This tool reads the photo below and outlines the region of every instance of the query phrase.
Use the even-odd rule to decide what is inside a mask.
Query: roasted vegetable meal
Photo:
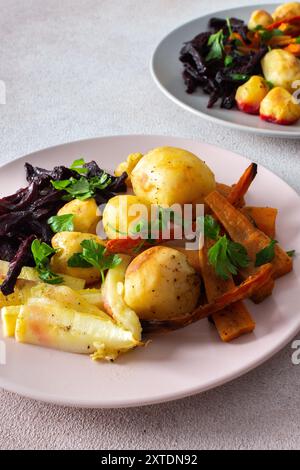
[[[212,108],[219,99],[221,108],[230,109],[237,107],[240,111],[255,115],[268,122],[284,125],[290,125],[296,123],[300,118],[300,1],[280,5],[272,14],[263,10],[254,10],[247,24],[238,18],[211,18],[208,25],[208,31],[200,33],[191,40],[185,43],[180,52],[180,60],[184,66],[183,77],[187,93],[193,93],[199,88],[209,95],[207,108]]]
[[[272,294],[277,279],[293,270],[292,251],[286,252],[276,239],[277,208],[247,206],[244,198],[257,173],[257,165],[252,163],[231,187],[215,180],[215,175],[205,162],[187,150],[170,147],[159,147],[144,154],[134,153],[118,166],[113,176],[98,167],[96,162],[85,163],[83,158],[75,160],[69,168],[61,166],[50,171],[25,164],[28,186],[0,200],[1,226],[0,255],[2,333],[6,337],[14,337],[17,341],[77,353],[88,354],[94,359],[114,360],[120,354],[144,345],[152,338],[151,347],[155,347],[155,334],[179,329],[205,318],[209,319],[222,341],[227,342],[254,331],[255,323],[244,301],[248,297],[258,304]]]

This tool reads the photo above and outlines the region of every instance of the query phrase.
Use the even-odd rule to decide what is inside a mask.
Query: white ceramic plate
[[[6,365],[0,365],[0,387],[26,396],[45,401],[83,407],[126,407],[161,402],[183,397],[215,387],[237,377],[262,363],[284,346],[300,330],[299,294],[300,286],[300,259],[296,257],[294,272],[278,281],[273,297],[260,305],[248,304],[257,324],[256,332],[227,344],[221,342],[214,327],[206,320],[185,329],[155,338],[147,348],[140,348],[119,358],[114,364],[93,362],[87,357],[17,343],[12,339],[5,340],[7,361]],[[83,156],[88,160],[95,159],[101,166],[110,171],[131,152],[145,152],[154,147],[168,145],[185,148],[204,158],[215,173],[217,180],[230,184],[237,180],[249,163],[247,159],[229,151],[202,143],[178,138],[151,136],[120,136],[81,141],[39,151],[4,166],[0,169],[1,195],[7,195],[25,184],[23,165],[26,161],[49,168],[59,164],[69,164],[76,158]],[[286,249],[295,249],[300,253],[300,198],[286,183],[266,169],[259,166],[258,175],[247,197],[247,202],[253,205],[272,206],[280,208],[277,237]]]
[[[209,14],[180,26],[166,36],[158,45],[152,57],[151,66],[152,75],[159,88],[173,101],[178,104],[183,108],[211,121],[225,125],[234,129],[246,131],[275,137],[300,138],[300,122],[291,126],[282,126],[269,123],[263,121],[257,116],[253,116],[234,110],[225,110],[220,108],[218,103],[211,109],[207,109],[208,95],[206,95],[200,90],[192,94],[185,93],[185,86],[182,77],[183,66],[179,60],[179,53],[183,43],[191,39],[201,32],[207,31],[208,22],[211,17],[218,17],[222,18],[235,17],[248,21],[253,10],[257,8],[261,8],[271,12],[276,8],[277,4],[266,4],[264,5],[255,5],[248,7],[241,7]]]

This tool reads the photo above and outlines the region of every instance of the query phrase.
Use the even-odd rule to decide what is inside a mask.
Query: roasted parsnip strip
[[[224,309],[234,303],[251,296],[254,291],[261,285],[267,282],[272,273],[272,264],[265,264],[252,276],[248,278],[241,284],[232,288],[227,292],[221,295],[212,302],[200,306],[193,312],[184,316],[168,320],[154,320],[142,322],[143,330],[146,333],[163,332],[183,328]]]
[[[255,327],[255,323],[243,302],[239,301],[212,315],[213,321],[222,340],[228,342],[246,333],[251,333]],[[208,260],[208,249],[213,246],[215,242],[206,238],[204,246],[199,250],[199,260],[207,298],[208,302],[212,302],[222,294],[223,294],[235,287],[232,277],[226,280],[222,279],[216,274],[215,270]]]

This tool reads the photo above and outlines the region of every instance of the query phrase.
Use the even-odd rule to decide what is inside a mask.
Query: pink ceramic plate
[[[94,363],[87,357],[16,343],[13,339],[5,340],[7,365],[0,365],[0,387],[38,400],[81,407],[127,407],[162,402],[191,395],[218,386],[243,374],[265,361],[287,344],[300,329],[299,294],[300,261],[296,256],[294,272],[278,281],[273,296],[261,305],[248,304],[257,324],[256,332],[227,344],[221,342],[213,326],[205,320],[185,329],[156,338],[147,348],[140,348],[118,359],[116,363]],[[72,143],[40,151],[3,166],[0,170],[1,194],[6,195],[25,184],[23,165],[26,161],[49,168],[59,164],[69,164],[76,158],[83,155],[88,160],[93,159],[110,171],[131,152],[144,152],[158,146],[168,145],[186,148],[204,159],[215,173],[217,180],[230,184],[236,181],[249,163],[247,159],[229,151],[202,143],[177,138],[152,136],[121,136],[94,139]],[[300,198],[286,183],[266,169],[259,166],[258,176],[250,190],[247,198],[248,204],[279,207],[277,238],[286,249],[295,249],[300,253]]]

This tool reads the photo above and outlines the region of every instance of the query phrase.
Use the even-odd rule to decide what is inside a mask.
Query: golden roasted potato
[[[193,268],[188,264],[186,256],[182,253],[170,247],[156,246],[145,251],[139,255],[131,262],[126,271],[124,287],[124,298],[127,305],[136,312],[140,319],[170,319],[193,311],[197,304],[200,293],[200,279]]]
[[[128,178],[126,179],[126,183],[128,187],[132,187],[131,180],[131,174],[133,170],[137,164],[141,159],[144,155],[140,153],[132,153],[127,157],[126,161],[123,162],[119,164],[115,171],[115,176],[121,176],[123,172],[127,172]]]
[[[72,200],[66,204],[59,210],[57,215],[74,214],[73,222],[74,226],[74,231],[86,233],[91,233],[95,234],[96,232],[97,225],[101,217],[98,214],[98,208],[95,199],[91,198],[83,201],[78,199]]]
[[[172,147],[159,147],[149,152],[141,159],[132,172],[131,179],[134,192],[139,197],[141,201],[151,204],[157,204],[163,206],[170,206],[175,203],[181,204],[190,203],[203,203],[205,196],[215,189],[215,180],[214,175],[207,165],[195,155],[183,149]]]
[[[276,87],[282,87],[291,92],[296,89],[292,85],[296,80],[300,80],[300,60],[288,51],[280,49],[273,49],[266,54],[263,58],[261,62],[262,67],[264,76],[266,80],[270,82]]]
[[[55,234],[52,240],[52,247],[59,251],[51,258],[51,267],[54,272],[65,274],[83,279],[85,280],[87,284],[92,284],[100,279],[100,272],[95,268],[76,268],[68,266],[68,261],[73,254],[82,252],[81,242],[84,240],[94,240],[100,244],[105,245],[104,241],[94,234],[77,232],[60,232]]]
[[[281,5],[277,7],[272,16],[273,16],[274,21],[288,20],[289,19],[295,16],[300,16],[300,3],[298,2],[289,2],[291,3],[286,3]]]
[[[131,232],[140,220],[146,221],[150,219],[151,213],[151,209],[149,205],[142,202],[137,196],[131,195],[118,195],[110,199],[106,205],[103,212],[103,219],[102,219],[104,231],[109,239],[113,239],[120,238],[121,235],[125,236]]]
[[[246,113],[253,114],[259,114],[260,103],[268,93],[270,88],[263,77],[259,76],[252,76],[246,83],[240,86],[237,90],[235,98],[237,103],[238,108],[242,111]]]
[[[300,119],[300,106],[289,92],[285,88],[277,87],[272,89],[264,99],[261,104],[260,109],[260,117],[264,120],[275,123],[285,125],[293,124]]]
[[[271,15],[266,11],[264,10],[254,10],[252,14],[249,21],[248,26],[249,30],[254,30],[258,26],[266,27],[273,23],[273,19]]]

